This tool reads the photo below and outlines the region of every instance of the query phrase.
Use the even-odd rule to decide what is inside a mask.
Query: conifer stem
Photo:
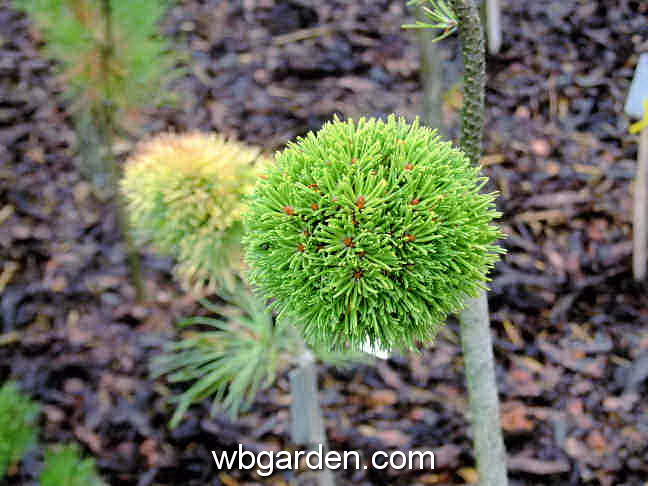
[[[434,35],[430,29],[419,29],[418,32],[420,48],[421,64],[421,80],[423,87],[423,101],[422,120],[427,126],[437,129],[442,135],[445,131],[442,97],[443,91],[442,60],[442,51],[441,44],[432,42]],[[422,16],[420,9],[416,13]]]
[[[461,147],[470,160],[475,164],[479,164],[482,153],[482,145],[484,117],[485,63],[484,40],[483,30],[478,10],[473,0],[453,0],[454,8],[458,18],[458,28],[462,45],[462,57],[464,68],[462,112],[462,117]]]
[[[461,339],[469,401],[469,410],[480,486],[508,486],[506,456],[501,429],[499,400],[497,390],[494,361],[486,292],[481,292],[479,296],[467,300],[465,308],[459,316],[461,328]]]
[[[291,433],[293,442],[298,445],[308,446],[311,450],[317,450],[321,445],[322,453],[322,462],[324,462],[324,456],[328,450],[328,445],[322,413],[317,392],[317,369],[315,359],[312,352],[308,349],[304,343],[296,360],[296,368],[291,371],[290,375],[291,397]],[[323,468],[316,473],[317,486],[335,486],[334,473],[322,464]]]
[[[146,299],[141,270],[140,257],[133,240],[132,233],[126,215],[124,200],[119,190],[120,169],[113,149],[115,126],[115,118],[111,103],[112,95],[110,65],[114,46],[111,0],[102,0],[102,15],[104,23],[104,34],[103,43],[100,50],[100,63],[102,74],[102,79],[105,84],[105,91],[98,107],[98,122],[105,146],[105,158],[112,193],[115,199],[117,224],[124,240],[126,248],[126,254],[131,278],[136,291],[136,298],[140,301]]]
[[[461,328],[461,338],[469,399],[470,419],[472,424],[474,445],[480,486],[504,486],[508,485],[506,458],[500,422],[499,401],[495,373],[495,368],[486,292],[482,292],[479,296],[468,300],[459,317]],[[478,8],[474,0],[453,0],[454,8],[458,18],[458,26],[462,44],[462,57],[464,65],[464,75],[461,147],[473,163],[479,164],[482,153],[484,106],[485,68],[485,52],[483,30]]]

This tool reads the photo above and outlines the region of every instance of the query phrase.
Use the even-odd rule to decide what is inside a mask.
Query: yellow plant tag
[[[640,133],[643,129],[648,127],[648,99],[643,101],[643,107],[644,111],[643,118],[637,122],[630,125],[629,130],[630,134],[635,134]]]

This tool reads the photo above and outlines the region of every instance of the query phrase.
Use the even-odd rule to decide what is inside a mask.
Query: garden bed
[[[597,2],[503,2],[504,49],[489,60],[484,166],[497,191],[508,253],[494,271],[490,300],[505,434],[514,485],[640,485],[648,474],[648,410],[646,380],[632,381],[632,363],[648,352],[648,289],[631,280],[631,187],[637,148],[622,110],[637,52],[648,49],[648,9],[640,1]],[[171,262],[144,252],[148,300],[136,303],[113,210],[79,174],[75,161],[75,135],[52,64],[40,55],[38,39],[24,18],[3,3],[0,7],[0,283],[0,379],[12,374],[42,406],[42,442],[77,440],[97,459],[102,475],[110,485],[288,484],[292,473],[263,480],[247,472],[215,472],[210,450],[234,450],[241,441],[248,449],[288,448],[289,392],[286,378],[259,397],[251,413],[233,423],[223,415],[209,416],[207,406],[195,406],[176,430],[169,430],[171,388],[148,378],[148,361],[174,332],[174,322],[200,309],[171,279]],[[179,103],[143,114],[149,131],[215,130],[263,147],[268,153],[338,114],[346,116],[400,114],[413,119],[420,107],[419,59],[415,36],[399,28],[408,18],[402,2],[374,1],[281,2],[273,0],[233,2],[185,0],[171,9],[165,28],[178,47],[188,52],[187,75],[175,84]],[[348,371],[321,370],[321,398],[333,450],[358,450],[366,457],[378,449],[431,449],[438,455],[435,472],[357,470],[338,474],[340,484],[465,484],[474,476],[457,326],[451,323],[434,348]],[[457,89],[452,89],[459,70],[451,40],[444,45],[447,61],[446,121],[457,135]],[[9,479],[9,485],[30,484],[36,473],[37,451]],[[132,148],[135,138],[126,137],[118,144],[123,155]]]

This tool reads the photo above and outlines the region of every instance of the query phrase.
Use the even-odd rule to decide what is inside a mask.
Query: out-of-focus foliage
[[[37,430],[35,424],[36,418],[39,412],[39,406],[20,391],[16,383],[7,381],[0,389],[0,480],[4,476],[11,465],[20,460],[23,456],[36,443]]]
[[[269,310],[249,289],[239,286],[235,292],[228,296],[229,305],[215,305],[203,300],[203,305],[211,312],[222,317],[192,317],[181,322],[180,327],[203,326],[186,332],[180,341],[168,345],[165,354],[154,359],[152,369],[154,377],[168,375],[168,380],[173,383],[184,382],[192,383],[190,387],[176,399],[178,406],[171,422],[172,427],[177,426],[190,404],[212,397],[213,401],[212,411],[222,407],[233,417],[249,409],[258,391],[273,385],[277,374],[283,370],[301,353],[305,351],[304,343],[296,329],[292,325],[275,323]],[[313,350],[314,354],[325,363],[340,367],[369,362],[368,356],[363,353],[346,352],[342,353]]]
[[[177,273],[181,280],[198,293],[223,287],[232,290],[242,269],[242,213],[245,207],[243,199],[252,191],[258,164],[264,162],[259,150],[214,134],[191,133],[182,135],[164,134],[144,143],[127,162],[121,186],[131,223],[142,241],[149,240],[162,252],[175,257],[178,263]]]
[[[418,20],[413,24],[405,24],[402,28],[419,29],[435,29],[444,31],[440,35],[432,40],[432,42],[437,42],[447,37],[456,31],[458,23],[457,17],[450,5],[443,0],[410,0],[407,5],[419,7],[426,18],[427,22]]]
[[[163,88],[165,83],[179,73],[174,67],[179,59],[171,50],[168,41],[158,34],[158,26],[169,4],[167,0],[110,1],[110,14],[108,20],[102,0],[14,0],[14,4],[28,13],[35,23],[45,42],[45,49],[49,56],[59,61],[63,77],[66,81],[67,93],[77,111],[109,102],[114,110],[128,110],[149,104],[165,92]]]
[[[191,403],[213,397],[213,411],[221,407],[235,417],[250,406],[256,394],[260,389],[273,383],[277,372],[289,363],[289,356],[299,345],[298,335],[288,326],[275,326],[270,313],[265,306],[248,291],[240,290],[228,299],[233,305],[214,305],[207,302],[202,303],[210,310],[223,318],[193,317],[180,322],[180,326],[200,325],[207,327],[197,331],[188,331],[179,342],[170,344],[166,354],[155,359],[153,363],[153,374],[157,377],[167,373],[170,382],[194,382],[177,400],[178,406],[170,425],[176,426]]]
[[[103,484],[96,471],[95,463],[92,458],[83,459],[76,443],[71,445],[56,446],[46,451],[44,465],[39,477],[40,481],[40,486],[100,486]]]

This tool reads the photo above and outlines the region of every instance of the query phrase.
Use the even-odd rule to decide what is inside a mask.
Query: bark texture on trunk
[[[468,299],[465,310],[460,314],[461,338],[469,400],[469,407],[480,486],[508,486],[506,456],[501,429],[499,400],[496,380],[486,292],[482,292],[479,297]]]
[[[485,54],[483,30],[478,9],[473,0],[454,0],[454,7],[458,20],[458,26],[462,47],[462,57],[464,69],[462,112],[462,122],[461,147],[473,163],[478,164],[482,154],[482,148],[484,108],[485,70]]]
[[[484,291],[479,296],[468,300],[465,309],[460,315],[462,351],[464,356],[471,422],[480,486],[508,486],[506,457],[501,428],[499,407],[487,297]],[[478,8],[473,0],[452,0],[458,19],[458,27],[461,40],[464,75],[461,147],[473,163],[479,164],[482,153],[483,122],[484,114],[485,59],[484,35]]]

